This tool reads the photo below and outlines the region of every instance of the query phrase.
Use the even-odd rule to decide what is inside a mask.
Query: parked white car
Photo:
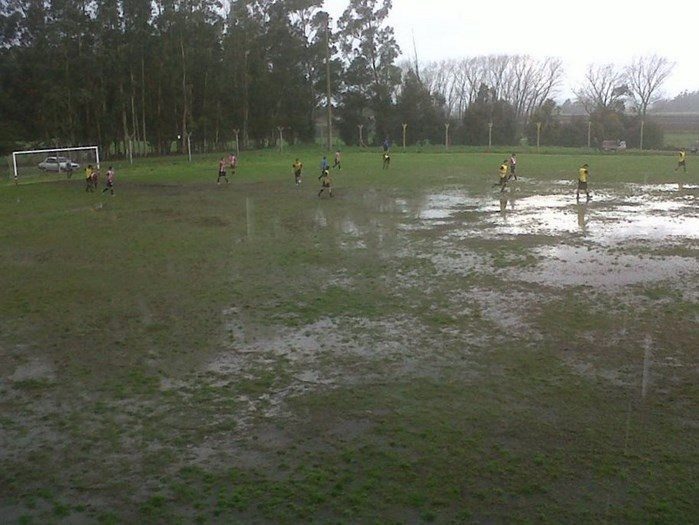
[[[47,157],[45,160],[38,164],[39,169],[43,171],[53,171],[57,172],[62,171],[72,171],[81,168],[79,164],[74,162],[70,159],[66,157]]]

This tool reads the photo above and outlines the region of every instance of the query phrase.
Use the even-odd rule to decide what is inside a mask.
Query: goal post
[[[14,181],[18,182],[22,169],[37,171],[63,173],[84,167],[75,161],[82,161],[85,165],[94,164],[99,170],[100,162],[99,146],[81,146],[79,147],[53,148],[16,151],[12,152],[12,165]]]

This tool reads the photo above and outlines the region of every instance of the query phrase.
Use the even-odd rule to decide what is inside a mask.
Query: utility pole
[[[325,22],[325,33],[326,55],[326,77],[327,99],[327,150],[332,151],[332,118],[331,95],[330,63],[329,25],[330,17],[328,13]]]
[[[239,134],[240,130],[236,128],[233,131],[235,135],[236,147],[236,155],[239,155],[240,150],[239,147]]]

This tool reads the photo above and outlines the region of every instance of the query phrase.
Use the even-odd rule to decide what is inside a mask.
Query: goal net
[[[100,163],[99,146],[85,146],[83,147],[16,151],[12,153],[11,162],[12,176],[15,182],[50,179],[79,177],[88,165],[98,168]]]

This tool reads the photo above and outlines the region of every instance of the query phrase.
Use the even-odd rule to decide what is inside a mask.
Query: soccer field
[[[672,155],[518,154],[517,177],[503,195],[496,186],[499,164],[509,153],[393,153],[391,169],[382,170],[380,152],[345,151],[342,171],[331,170],[335,196],[318,198],[320,150],[291,150],[287,152],[244,152],[230,184],[216,186],[217,157],[154,159],[116,166],[115,196],[84,192],[82,177],[35,176],[16,186],[3,180],[0,193],[0,522],[204,523],[393,522],[691,522],[697,517],[699,316],[699,158],[689,155],[687,173],[673,171],[677,160]],[[590,166],[591,201],[575,200],[577,168],[586,161]],[[291,165],[297,156],[306,164],[302,186],[295,188]]]

